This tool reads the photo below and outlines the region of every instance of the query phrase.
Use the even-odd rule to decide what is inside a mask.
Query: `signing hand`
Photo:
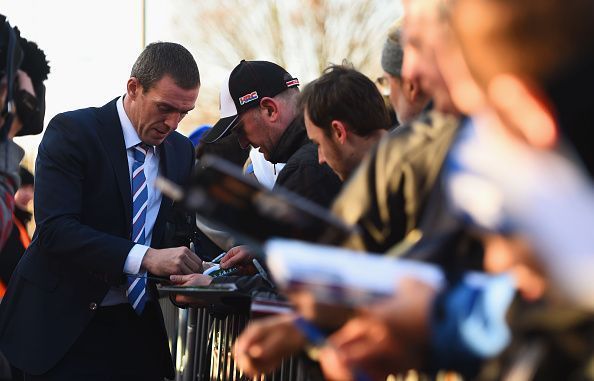
[[[251,252],[247,245],[243,245],[234,247],[227,251],[226,255],[221,259],[220,263],[221,269],[226,269],[234,267],[240,268],[242,274],[247,275],[255,274],[257,271],[253,265],[252,261],[255,257]]]
[[[149,272],[155,275],[162,276],[169,276],[173,274],[189,274],[202,272],[202,260],[194,253],[186,247],[175,247],[177,248],[157,249],[149,248],[144,257],[141,266]]]

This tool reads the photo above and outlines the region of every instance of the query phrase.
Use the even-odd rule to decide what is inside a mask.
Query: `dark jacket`
[[[342,183],[336,174],[325,164],[319,165],[317,147],[308,139],[302,116],[292,121],[283,134],[274,149],[270,154],[270,162],[275,163],[286,163],[285,167],[280,171],[275,184],[275,189],[279,186],[302,196],[324,207],[329,207],[340,190]]]
[[[459,123],[457,118],[434,112],[428,112],[411,124],[392,131],[382,139],[353,175],[333,204],[333,212],[346,223],[356,225],[360,230],[341,245],[354,249],[380,253],[387,252],[419,226],[422,214],[439,176],[446,155],[458,129]]]
[[[134,243],[130,240],[131,229],[132,199],[128,164],[124,139],[114,100],[100,108],[91,108],[60,114],[51,120],[40,145],[36,166],[35,217],[37,224],[33,240],[13,274],[5,297],[0,306],[0,348],[13,365],[31,374],[41,374],[54,367],[87,327],[110,287],[124,282],[123,274],[124,262]],[[174,131],[160,146],[160,174],[183,187],[193,167],[193,149],[191,141]],[[173,209],[173,201],[163,195],[159,213],[154,226],[151,247],[162,249],[168,240],[166,233]],[[164,325],[161,319],[154,322],[153,328],[161,342],[152,349],[162,357],[164,375],[173,377],[173,368]],[[149,292],[156,292],[154,285],[149,283]]]

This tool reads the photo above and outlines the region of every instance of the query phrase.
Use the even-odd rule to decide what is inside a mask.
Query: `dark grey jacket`
[[[298,117],[289,125],[281,137],[278,143],[270,155],[270,161],[274,163],[286,163],[285,167],[280,171],[275,184],[275,188],[279,186],[293,192],[322,206],[329,207],[341,189],[342,183],[336,174],[325,164],[320,165],[318,160],[317,147],[308,139],[302,116]]]

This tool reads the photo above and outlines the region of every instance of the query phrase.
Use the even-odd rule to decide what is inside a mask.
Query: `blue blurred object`
[[[507,273],[495,275],[490,275],[479,273],[467,273],[460,282],[453,285],[439,294],[434,302],[431,323],[431,373],[444,369],[454,369],[468,379],[474,378],[484,360],[495,357],[505,349],[511,340],[511,333],[506,321],[506,315],[513,300],[516,292],[516,285],[512,276]]]
[[[194,130],[188,137],[190,139],[194,146],[197,146],[200,141],[200,140],[212,127],[211,125],[206,124],[202,125],[201,125]]]

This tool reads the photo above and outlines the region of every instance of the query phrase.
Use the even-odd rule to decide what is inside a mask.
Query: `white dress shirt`
[[[162,197],[161,192],[153,186],[159,173],[159,148],[154,146],[148,146],[150,147],[146,157],[144,170],[147,183],[148,197],[148,202],[145,226],[145,245],[135,244],[129,252],[124,265],[123,272],[127,274],[138,274],[142,271],[141,266],[142,261],[151,243],[153,229],[159,210]],[[123,105],[123,96],[117,100],[116,105],[119,118],[122,128],[127,155],[129,175],[131,185],[132,173],[132,169],[134,161],[132,148],[142,142],[125,111]],[[114,305],[128,302],[127,298],[125,294],[126,284],[118,287],[111,287],[100,305],[104,306]]]

